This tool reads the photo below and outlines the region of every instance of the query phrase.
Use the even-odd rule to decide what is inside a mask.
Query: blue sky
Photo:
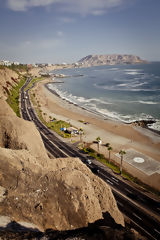
[[[57,63],[67,62],[68,63],[75,62],[87,55],[92,54],[111,54],[115,53],[124,54],[134,54],[151,61],[160,61],[160,0],[0,0],[0,59],[4,59],[26,63],[42,62]]]

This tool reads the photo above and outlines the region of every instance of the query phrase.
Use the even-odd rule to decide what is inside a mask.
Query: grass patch
[[[51,121],[47,122],[43,117],[43,114],[41,110],[37,107],[35,109],[39,118],[42,123],[50,129],[54,131],[61,136],[65,138],[70,138],[71,136],[72,135],[68,133],[64,133],[66,132],[60,130],[60,129],[65,127],[66,128],[70,127],[71,125],[68,123],[64,121],[60,120],[56,120],[56,118],[53,122]]]
[[[7,66],[8,68],[14,71],[19,75],[21,71],[22,72],[26,72],[27,73],[28,72],[28,68],[26,64],[23,65],[23,64],[16,65],[12,64],[11,66]]]
[[[115,172],[120,173],[120,171],[119,167],[112,162],[110,161],[109,163],[108,159],[105,158],[103,154],[100,154],[98,153],[93,149],[89,147],[90,148],[84,148],[83,151],[87,153],[91,156],[93,157],[104,164],[110,168]]]
[[[17,85],[13,87],[8,96],[7,100],[6,100],[7,102],[16,114],[19,118],[20,117],[19,102],[19,93],[20,89],[24,84],[26,81],[26,77],[22,77],[22,78]]]
[[[4,65],[0,65],[0,69],[5,69],[5,66]]]
[[[44,79],[43,77],[36,77],[38,78],[33,78],[31,82],[30,80],[30,82],[24,90],[25,91],[32,87],[33,83],[40,81]]]
[[[98,153],[93,149],[89,147],[90,148],[83,148],[82,150],[88,154],[104,164],[108,167],[113,170],[113,172],[120,174],[120,170],[119,166],[118,166],[111,161],[109,163],[108,159],[105,158],[103,154],[100,154]],[[137,178],[131,175],[131,174],[124,170],[122,170],[122,177],[128,180],[129,181],[133,182],[137,184],[141,187],[147,191],[151,192],[159,196],[160,196],[160,191],[157,190],[144,183]]]
[[[61,131],[61,128],[67,128],[72,126],[70,124],[66,122],[61,120],[57,120],[54,118],[52,119],[51,115],[50,117],[49,115],[50,121],[49,120],[48,122],[44,119],[45,113],[44,114],[40,108],[41,107],[39,103],[40,102],[36,100],[36,94],[30,92],[30,97],[33,104],[35,108],[36,114],[37,112],[38,117],[43,124],[50,129],[54,131],[61,136],[65,138],[70,138],[72,134],[66,133],[63,131]],[[39,77],[41,78],[34,78],[30,83],[25,90],[29,89],[35,81],[36,82],[37,82],[43,79],[43,77]],[[51,120],[55,120],[53,121],[51,121]]]
[[[15,65],[13,64],[10,66],[0,65],[0,69],[6,69],[7,68],[13,71],[15,71],[19,76],[21,72],[26,72],[27,73],[28,72],[28,68],[26,64],[22,65],[24,64]]]
[[[47,127],[58,133],[60,135],[64,137],[65,138],[71,137],[71,134],[67,133],[64,132],[60,130],[63,126],[64,129],[64,127],[66,128],[70,127],[70,124],[64,121],[60,120],[56,120],[53,122],[49,122],[47,123]]]

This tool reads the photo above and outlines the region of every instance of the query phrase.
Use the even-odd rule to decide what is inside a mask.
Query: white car
[[[85,161],[89,164],[91,164],[92,163],[90,159],[88,159]]]

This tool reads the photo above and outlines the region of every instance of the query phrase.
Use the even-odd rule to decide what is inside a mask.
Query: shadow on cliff
[[[74,239],[79,240],[83,239],[84,240],[118,240],[133,240],[144,239],[146,238],[137,237],[129,228],[125,228],[120,225],[116,224],[112,217],[107,213],[103,215],[104,219],[99,220],[94,223],[88,225],[88,227],[78,229],[74,230],[64,231],[55,231],[51,229],[47,229],[44,233],[39,231],[38,229],[31,228],[27,228],[19,224],[14,221],[10,222],[5,228],[0,227],[0,238],[3,239],[8,240],[12,239],[17,240],[25,239],[44,240],[65,240],[65,239],[69,240]]]

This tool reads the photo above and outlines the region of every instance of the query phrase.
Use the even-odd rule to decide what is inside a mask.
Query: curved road
[[[87,159],[88,161],[89,156],[80,152],[80,150],[73,146],[62,141],[39,120],[31,104],[29,95],[28,93],[29,89],[24,92],[24,90],[32,79],[33,78],[28,78],[25,84],[21,89],[21,109],[22,117],[26,120],[33,121],[35,125],[39,131],[45,146],[48,151],[56,158],[60,157],[64,158],[68,156],[71,157],[78,157],[94,172],[96,168],[96,174],[100,177],[111,186],[111,187],[119,208],[131,221],[131,226],[132,226],[143,235],[147,236],[147,239],[160,239],[160,222],[151,215],[155,214],[160,218],[160,202],[157,201],[147,196],[147,195],[117,178],[109,172],[107,167],[103,166],[93,158],[92,164],[88,164]],[[33,84],[31,88],[35,86]]]

